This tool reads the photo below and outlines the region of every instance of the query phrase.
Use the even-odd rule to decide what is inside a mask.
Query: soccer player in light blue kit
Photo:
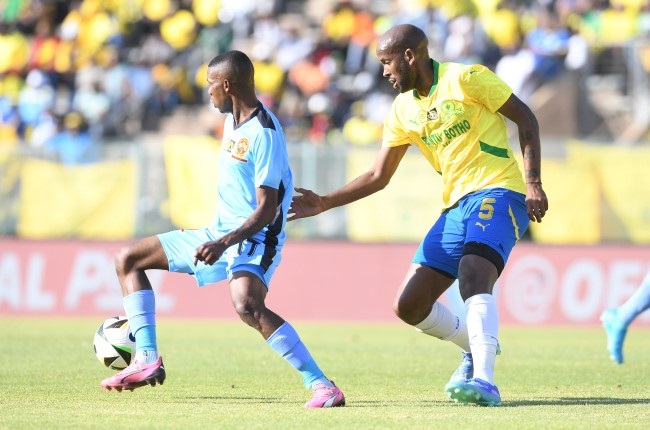
[[[274,272],[280,262],[288,211],[292,197],[293,183],[283,130],[278,120],[258,99],[255,93],[253,64],[245,54],[239,51],[229,51],[214,58],[208,65],[207,78],[211,103],[220,111],[227,114],[219,159],[219,173],[217,189],[219,201],[213,226],[195,230],[176,230],[140,240],[121,249],[116,256],[116,270],[122,289],[125,311],[136,340],[136,352],[133,362],[125,369],[100,383],[103,389],[130,390],[147,385],[162,384],[167,374],[157,348],[154,293],[144,270],[157,269],[192,274],[200,287],[228,279],[234,308],[245,323],[259,331],[270,347],[289,362],[302,375],[305,386],[313,390],[313,397],[304,406],[316,408],[345,405],[344,395],[323,373],[292,326],[281,317],[265,306],[265,298]]]
[[[648,273],[634,294],[619,307],[605,310],[602,314],[600,318],[607,336],[607,348],[611,359],[618,364],[623,364],[623,344],[629,325],[642,313],[650,308],[650,273]]]

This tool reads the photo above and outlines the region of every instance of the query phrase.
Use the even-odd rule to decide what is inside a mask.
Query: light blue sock
[[[642,283],[628,300],[618,308],[618,320],[626,327],[640,314],[649,308],[650,308],[650,274],[648,274]]]
[[[158,358],[156,338],[155,307],[155,296],[153,290],[139,290],[123,298],[123,304],[129,323],[132,332],[136,340],[136,352],[135,359],[145,364],[153,364]]]
[[[286,320],[266,341],[271,347],[297,370],[302,374],[303,380],[305,387],[309,388],[316,383],[320,383],[332,387],[332,383],[328,380],[311,355],[295,330]]]

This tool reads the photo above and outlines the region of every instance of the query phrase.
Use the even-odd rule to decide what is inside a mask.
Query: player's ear
[[[415,61],[416,56],[414,50],[410,48],[407,48],[404,52],[403,57],[405,62],[407,62],[409,64],[413,64]]]

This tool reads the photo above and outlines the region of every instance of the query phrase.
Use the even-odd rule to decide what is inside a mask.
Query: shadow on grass
[[[598,405],[624,405],[643,404],[647,405],[650,401],[650,398],[637,398],[633,399],[629,398],[588,397],[561,397],[559,398],[521,400],[505,401],[500,407],[538,406],[560,405],[583,405],[587,406]]]
[[[561,397],[559,398],[520,400],[505,400],[498,408],[537,406],[572,406],[579,405],[583,406],[606,405],[628,405],[641,404],[646,405],[650,403],[650,398],[629,399],[625,398],[590,397]],[[393,400],[389,401],[375,400],[353,400],[347,399],[346,408],[363,408],[428,407],[447,407],[456,405],[460,407],[480,407],[475,405],[456,404],[447,400],[443,401],[429,400]],[[247,396],[201,396],[199,397],[184,397],[178,402],[213,401],[226,404],[295,404],[296,400],[279,398]]]
[[[562,397],[561,398],[520,400],[505,400],[498,408],[537,406],[560,406],[564,405],[568,406],[579,405],[587,406],[604,405],[628,405],[641,404],[646,405],[650,402],[650,398],[627,399],[623,398],[587,397],[576,397],[574,398]],[[447,407],[451,406],[466,407],[483,407],[471,404],[466,405],[447,400],[441,401],[430,400],[404,401],[393,401],[363,400],[356,401],[347,399],[346,407],[432,407]]]
[[[243,396],[202,396],[198,397],[185,397],[177,399],[178,403],[194,403],[197,401],[212,401],[225,404],[292,404],[297,403],[293,400],[289,399],[265,397]]]

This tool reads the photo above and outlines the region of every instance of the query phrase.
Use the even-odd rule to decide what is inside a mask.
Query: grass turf
[[[443,428],[524,429],[645,428],[650,417],[650,391],[648,387],[650,337],[646,328],[630,328],[625,346],[625,365],[611,363],[605,350],[605,336],[599,327],[579,328],[502,327],[500,337],[503,353],[497,360],[496,379],[504,401],[500,408],[457,405],[446,398],[442,388],[461,358],[456,347],[416,332],[403,324],[380,324],[292,322],[326,374],[337,382],[346,395],[347,405],[343,408],[310,411],[302,406],[311,393],[303,388],[300,376],[268,347],[256,332],[237,321],[159,320],[158,338],[168,375],[164,386],[144,387],[131,392],[104,392],[98,382],[113,373],[94,357],[92,346],[93,333],[101,321],[94,319],[34,319],[1,317],[0,340],[0,429],[64,428],[153,429],[417,429]]]

